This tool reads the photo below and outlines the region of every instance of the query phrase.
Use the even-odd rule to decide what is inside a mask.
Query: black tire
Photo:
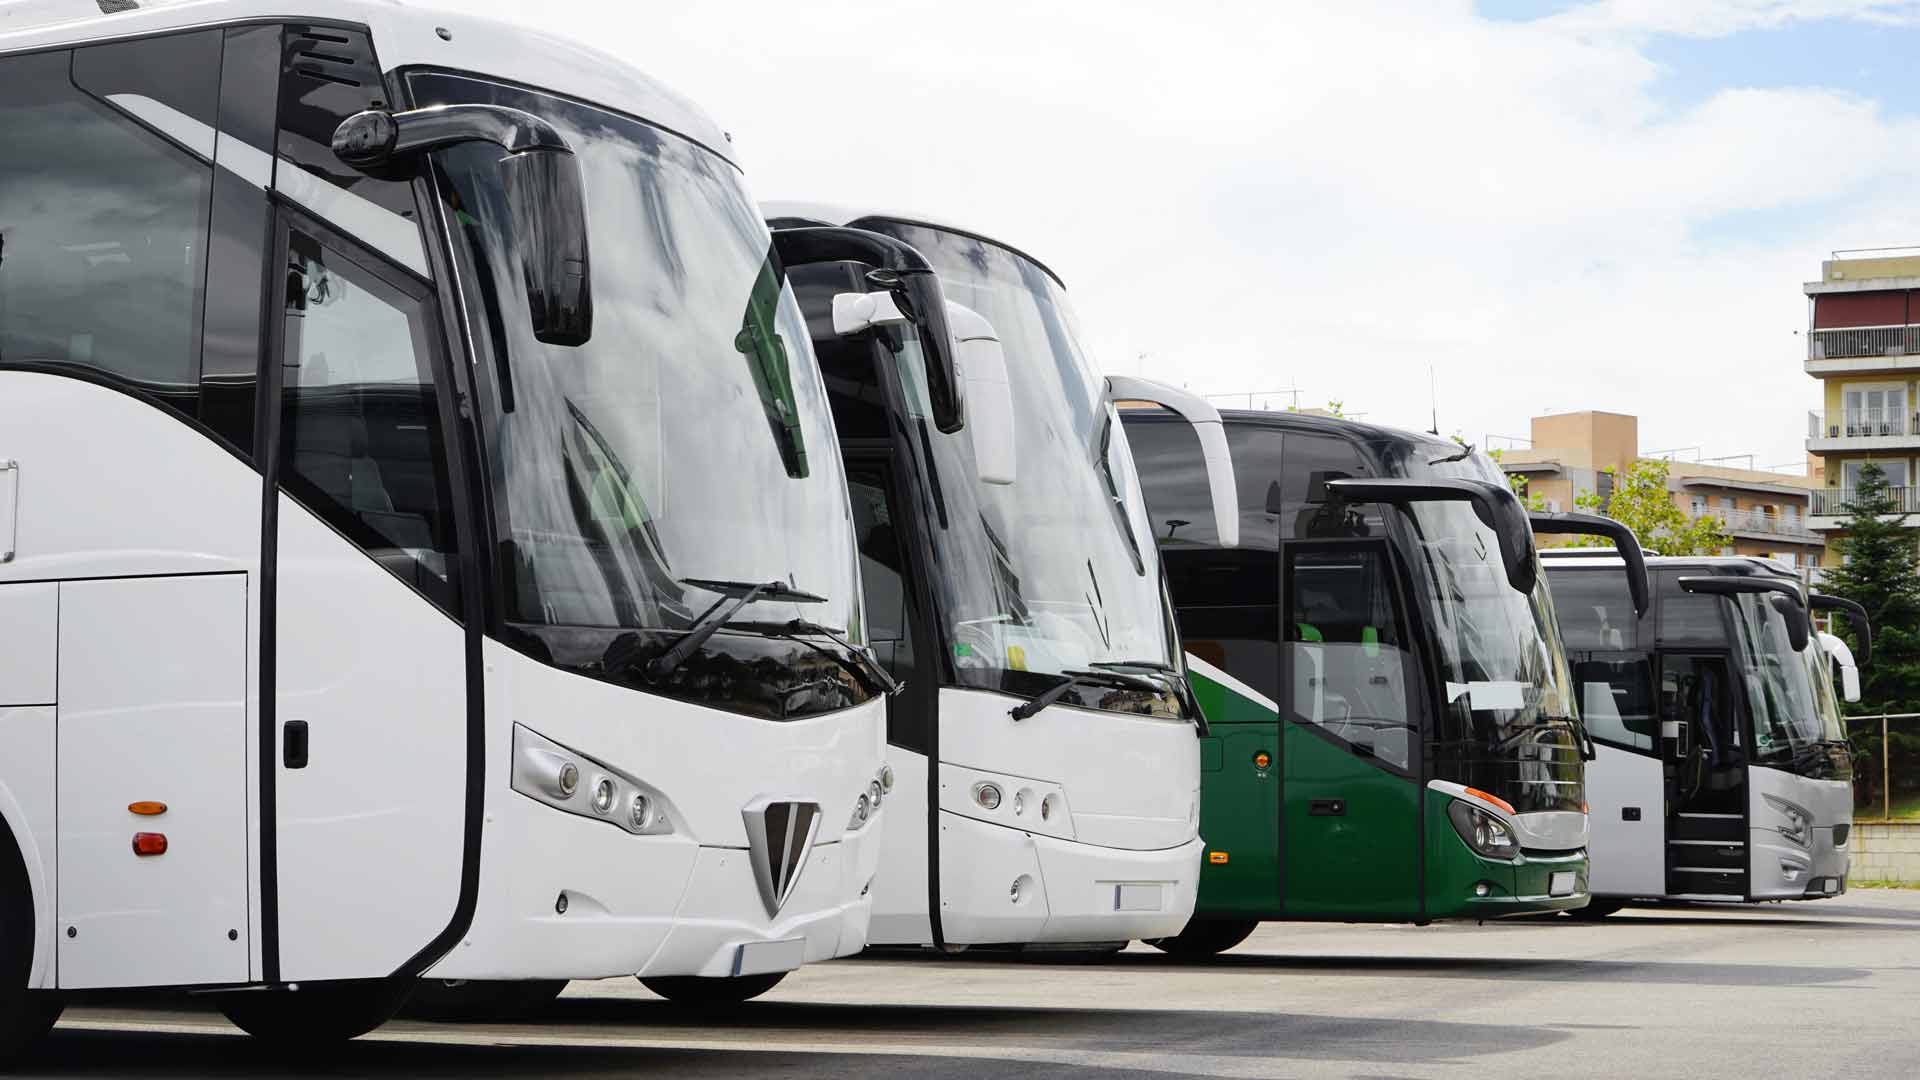
[[[767,974],[714,978],[691,976],[644,978],[640,980],[646,988],[678,1005],[711,1009],[733,1007],[766,993],[785,978],[786,971]]]
[[[567,988],[568,980],[449,980],[421,978],[407,1001],[404,1010],[406,1016],[445,1022],[481,1022],[511,1020],[542,1012]]]
[[[1609,899],[1591,899],[1585,907],[1567,910],[1566,914],[1572,918],[1584,921],[1599,921],[1621,910],[1625,905],[1625,901]]]
[[[45,1035],[55,1023],[63,1010],[63,1000],[55,993],[26,989],[31,974],[36,932],[34,900],[23,861],[6,824],[0,821],[0,1066],[4,1066]]]
[[[1175,937],[1147,940],[1148,944],[1172,956],[1184,958],[1199,958],[1221,953],[1243,942],[1259,926],[1255,920],[1208,920],[1194,919]]]
[[[413,988],[411,980],[369,980],[306,983],[295,989],[250,990],[221,995],[219,1007],[229,1021],[259,1041],[292,1050],[315,1049],[338,1045],[378,1028],[397,1013]]]

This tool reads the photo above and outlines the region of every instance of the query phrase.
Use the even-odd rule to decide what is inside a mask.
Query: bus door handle
[[[1344,816],[1346,811],[1346,801],[1342,799],[1315,799],[1310,801],[1309,816]]]
[[[283,766],[288,769],[303,769],[308,766],[309,754],[309,737],[308,722],[296,720],[286,722],[283,728]]]

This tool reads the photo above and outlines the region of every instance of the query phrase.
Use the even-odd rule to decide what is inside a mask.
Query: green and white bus
[[[1203,743],[1201,832],[1206,850],[1194,922],[1159,946],[1174,954],[1206,955],[1238,944],[1262,920],[1413,921],[1510,916],[1579,908],[1587,902],[1588,830],[1582,774],[1588,750],[1550,597],[1541,578],[1532,530],[1624,533],[1616,523],[1583,515],[1528,515],[1485,455],[1436,437],[1330,418],[1287,413],[1222,412],[1240,497],[1239,543],[1221,545],[1212,529],[1201,449],[1190,429],[1159,409],[1132,408],[1124,413],[1177,609],[1189,669],[1212,731]]]

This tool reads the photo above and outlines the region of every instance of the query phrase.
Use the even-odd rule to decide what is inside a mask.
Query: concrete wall
[[[1920,882],[1920,821],[1871,824],[1855,824],[1848,843],[1851,855],[1849,882],[1877,881]]]

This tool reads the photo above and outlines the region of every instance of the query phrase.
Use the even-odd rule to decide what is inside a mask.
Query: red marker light
[[[162,855],[168,851],[168,840],[164,834],[158,833],[141,832],[134,834],[132,841],[132,849],[137,856],[146,857]]]
[[[1269,768],[1272,760],[1271,755],[1265,750],[1254,753],[1253,762],[1258,769],[1265,770]]]

